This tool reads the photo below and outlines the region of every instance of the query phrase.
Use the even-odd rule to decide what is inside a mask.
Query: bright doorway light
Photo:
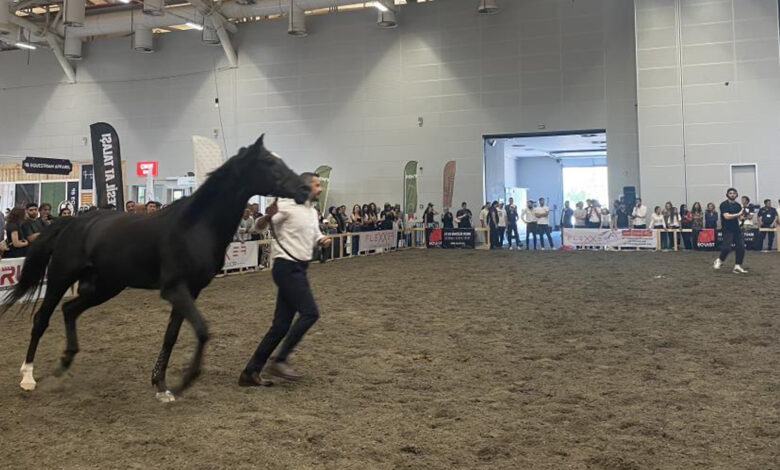
[[[608,181],[608,171],[606,166],[599,166],[595,167],[563,167],[563,188],[564,200],[570,201],[572,209],[580,201],[584,202],[588,199],[595,199],[604,207],[612,206],[609,200]]]

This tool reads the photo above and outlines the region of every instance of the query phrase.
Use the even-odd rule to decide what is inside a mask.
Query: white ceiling
[[[606,156],[606,133],[596,133],[594,134],[552,135],[529,137],[520,137],[503,139],[505,146],[505,156],[511,158],[545,157],[568,158],[589,158]]]

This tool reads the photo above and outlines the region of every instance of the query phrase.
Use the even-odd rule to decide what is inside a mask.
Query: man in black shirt
[[[620,202],[617,207],[615,214],[615,226],[612,228],[621,229],[625,229],[629,228],[629,214],[627,210],[624,202]]]
[[[513,237],[516,241],[516,247],[520,249],[520,241],[517,223],[519,216],[518,211],[513,199],[510,196],[509,203],[506,207],[507,221],[507,237],[510,251],[512,248],[512,243]]]
[[[778,213],[776,209],[772,207],[772,203],[771,199],[766,199],[764,202],[765,206],[760,209],[758,213],[761,228],[768,229],[774,229],[778,218]],[[765,232],[761,231],[759,234],[759,238],[758,245],[759,249],[763,250],[764,237],[768,234],[768,243],[767,250],[771,250],[774,242],[775,234],[774,232]]]
[[[471,221],[472,217],[472,213],[467,207],[467,203],[463,201],[462,207],[456,214],[456,219],[458,223],[458,228],[464,228],[469,229],[473,227]]]
[[[30,243],[32,243],[38,238],[39,234],[44,228],[44,222],[39,218],[38,205],[35,203],[30,203],[26,205],[27,219],[23,224],[21,228],[23,237]]]
[[[450,212],[448,208],[444,208],[443,213],[441,217],[442,227],[445,229],[450,229],[454,228],[453,220],[453,216],[451,212]]]
[[[733,272],[743,274],[748,272],[741,267],[745,254],[745,250],[744,241],[740,225],[745,219],[745,212],[743,207],[740,203],[736,201],[738,194],[737,190],[733,188],[729,188],[726,194],[728,199],[720,204],[721,222],[721,226],[723,234],[723,238],[721,244],[721,252],[719,257],[713,264],[714,269],[720,269],[723,263],[730,252],[732,244],[735,244],[736,262]]]

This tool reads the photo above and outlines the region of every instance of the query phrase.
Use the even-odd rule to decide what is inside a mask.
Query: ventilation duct
[[[288,34],[297,37],[304,37],[308,36],[306,25],[305,11],[297,6],[294,1],[291,1],[288,17],[289,22],[288,27]]]
[[[210,27],[205,27],[202,32],[202,40],[205,44],[210,45],[219,45],[220,41],[216,30]]]
[[[64,25],[72,27],[83,27],[85,18],[85,0],[64,0]]]
[[[81,38],[77,37],[66,37],[64,44],[64,54],[67,59],[72,60],[82,60],[82,50],[83,42]]]
[[[0,0],[0,35],[6,35],[10,34],[14,31],[14,27],[10,22],[10,18],[9,5],[8,0]]]
[[[153,39],[154,35],[151,29],[141,29],[135,31],[133,35],[133,49],[137,52],[146,53],[150,53],[154,52],[154,48]]]
[[[164,15],[164,0],[143,0],[143,8],[142,10],[145,15],[156,16],[160,16]]]
[[[498,0],[479,0],[478,12],[479,14],[488,15],[497,13],[499,11]]]

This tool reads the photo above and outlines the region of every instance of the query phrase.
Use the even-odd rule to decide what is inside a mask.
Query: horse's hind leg
[[[33,371],[33,363],[40,339],[48,327],[50,318],[57,305],[69,287],[68,283],[59,283],[51,282],[51,277],[41,306],[34,316],[33,325],[31,333],[31,337],[25,360],[20,370],[22,377],[20,385],[24,390],[30,391],[34,390],[37,384],[34,378]]]
[[[98,289],[92,281],[88,280],[82,280],[79,284],[78,297],[68,301],[62,306],[66,335],[66,348],[61,359],[61,364],[54,374],[55,376],[59,376],[66,372],[70,367],[75,356],[79,350],[77,337],[76,322],[77,318],[85,311],[106,301],[118,294],[119,290],[113,289]]]
[[[174,309],[171,313],[165,335],[163,345],[152,373],[152,384],[155,388],[157,392],[157,399],[164,402],[174,401],[173,393],[167,388],[166,381],[166,373],[171,353],[174,346],[177,340],[183,319]]]

